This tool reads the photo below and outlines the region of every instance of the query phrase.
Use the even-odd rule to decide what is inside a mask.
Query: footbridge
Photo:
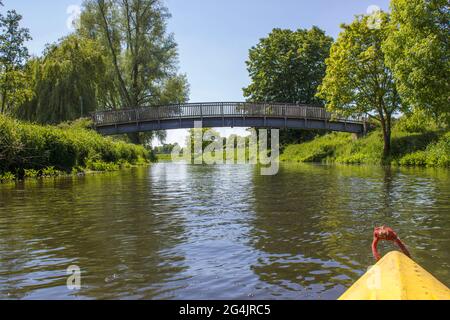
[[[102,135],[112,135],[160,130],[183,129],[195,128],[195,122],[201,121],[204,128],[223,127],[245,127],[313,130],[323,130],[365,134],[367,127],[367,119],[359,116],[345,118],[326,111],[323,107],[277,103],[220,102],[215,103],[190,103],[122,110],[99,112],[92,114],[93,121],[96,129]]]

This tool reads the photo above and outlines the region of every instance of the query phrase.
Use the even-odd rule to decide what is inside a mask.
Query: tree
[[[106,49],[114,71],[123,108],[132,108],[148,106],[154,104],[159,104],[165,87],[173,86],[174,82],[182,83],[186,80],[184,76],[177,75],[177,46],[172,35],[166,33],[166,20],[171,16],[159,0],[86,0],[84,4],[84,8],[80,22],[81,27],[79,31],[82,35],[99,40]],[[184,88],[174,100],[186,98],[187,84],[183,83]]]
[[[160,0],[86,0],[83,5],[83,11],[81,15],[79,33],[83,36],[97,40],[105,49],[109,60],[110,72],[113,76],[116,89],[109,95],[114,98],[110,104],[117,108],[137,108],[168,103],[186,102],[189,90],[185,76],[177,74],[177,46],[172,35],[166,32],[166,22],[170,15],[167,9]],[[152,140],[153,134],[135,134],[129,135],[132,142],[139,143],[147,142]]]
[[[250,49],[249,60],[246,62],[252,83],[244,91],[244,95],[250,102],[276,102],[318,104],[323,102],[315,96],[317,88],[325,75],[326,66],[324,61],[329,55],[330,48],[333,42],[332,38],[327,36],[321,29],[314,27],[310,30],[300,29],[296,31],[278,29],[274,29],[267,38],[261,39],[258,45]]]
[[[31,40],[30,31],[26,28],[21,28],[20,23],[23,17],[14,10],[9,10],[6,15],[0,14],[0,97],[1,101],[0,108],[0,113],[12,113],[32,94],[28,87],[28,80],[24,71],[24,67],[29,55],[28,50],[25,45],[26,41]],[[3,5],[0,1],[1,7]]]
[[[371,22],[372,17],[359,15],[351,25],[342,25],[342,30],[336,42],[332,47],[330,57],[326,60],[327,68],[326,75],[322,84],[319,88],[318,97],[325,99],[329,110],[346,115],[365,114],[379,122],[382,128],[384,143],[384,156],[386,157],[390,154],[391,144],[391,127],[393,114],[401,109],[401,104],[392,73],[385,63],[385,57],[381,47],[389,33],[389,17],[386,13],[378,12],[379,25],[375,28]]]
[[[323,104],[323,101],[315,96],[317,89],[325,75],[326,66],[325,61],[329,54],[333,39],[329,37],[320,28],[314,27],[309,30],[300,29],[296,31],[275,29],[265,38],[261,39],[258,45],[250,49],[249,58],[247,62],[248,69],[252,82],[244,91],[244,95],[250,102],[281,102],[290,103]],[[282,144],[294,143],[314,137],[317,133],[297,130],[284,130],[280,137]]]
[[[189,134],[186,138],[186,144],[189,148],[190,145],[191,150],[194,151],[195,149],[194,145],[196,140],[201,141],[202,143],[202,150],[203,150],[211,143],[216,141],[217,140],[215,139],[220,137],[220,133],[215,130],[211,128],[191,128],[193,129],[189,129]]]
[[[176,144],[164,144],[161,146],[156,147],[153,149],[156,154],[159,154],[170,155],[175,148],[179,148],[180,147],[178,143],[174,143]]]
[[[71,35],[47,47],[42,58],[32,59],[27,66],[33,80],[33,97],[21,107],[18,113],[21,118],[46,123],[57,123],[76,119],[88,115],[97,109],[99,98],[111,86],[110,79],[106,77],[106,65],[101,51],[95,41],[75,35]]]
[[[437,119],[441,117],[449,121],[450,117],[450,8],[448,0],[393,0],[391,4],[392,13],[390,31],[383,47],[386,57],[386,62],[393,72],[399,92],[403,101],[416,109],[422,109]]]

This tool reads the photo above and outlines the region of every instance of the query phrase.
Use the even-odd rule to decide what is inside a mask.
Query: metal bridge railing
[[[251,117],[309,119],[354,123],[364,123],[368,120],[363,117],[343,117],[327,112],[325,108],[306,105],[298,105],[275,103],[258,103],[236,102],[221,102],[217,103],[191,103],[123,110],[99,112],[92,115],[95,125],[99,127],[121,124],[168,120],[175,119],[192,119],[215,118],[239,117],[246,118]]]

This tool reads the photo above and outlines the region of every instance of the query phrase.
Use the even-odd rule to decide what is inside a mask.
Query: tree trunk
[[[390,132],[384,132],[384,154],[383,154],[385,159],[390,155],[391,149],[391,136]]]
[[[111,33],[110,33],[108,21],[106,15],[105,9],[105,5],[104,1],[98,1],[98,7],[102,17],[103,21],[103,27],[108,43],[112,55],[113,63],[119,82],[119,85],[122,98],[126,105],[121,107],[126,107],[130,108],[133,107],[131,99],[124,80],[122,76],[121,69],[120,71],[117,55],[114,46]]]
[[[382,128],[383,132],[384,147],[383,156],[384,159],[388,158],[391,152],[391,115],[386,115],[386,118],[382,118],[381,123]]]
[[[7,91],[5,90],[3,90],[2,98],[1,111],[0,113],[3,114],[4,114],[6,110],[5,110],[7,99]]]
[[[132,90],[131,95],[132,93],[132,98],[133,108],[137,108],[141,107],[138,104],[139,90],[138,85],[139,67],[136,61],[133,63],[132,80],[133,84],[132,85]],[[135,58],[132,59],[135,60]]]
[[[3,89],[2,96],[1,113],[1,114],[5,114],[6,112],[8,96],[8,92],[7,87],[4,87]],[[8,77],[9,69],[10,68],[6,67],[5,72],[5,85],[7,85],[9,80]]]

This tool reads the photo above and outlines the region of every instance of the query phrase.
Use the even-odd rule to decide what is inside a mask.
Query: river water
[[[415,260],[446,284],[450,286],[450,170],[406,169],[354,166],[332,166],[285,164],[276,176],[261,176],[258,168],[249,165],[223,166],[197,166],[178,163],[160,163],[147,168],[137,168],[108,174],[28,181],[24,183],[0,185],[0,299],[336,299],[373,264],[370,248],[374,226],[385,224],[395,229],[409,247]],[[78,266],[81,271],[81,290],[70,291],[66,286],[68,266]],[[395,247],[388,244],[381,247],[384,254]]]

